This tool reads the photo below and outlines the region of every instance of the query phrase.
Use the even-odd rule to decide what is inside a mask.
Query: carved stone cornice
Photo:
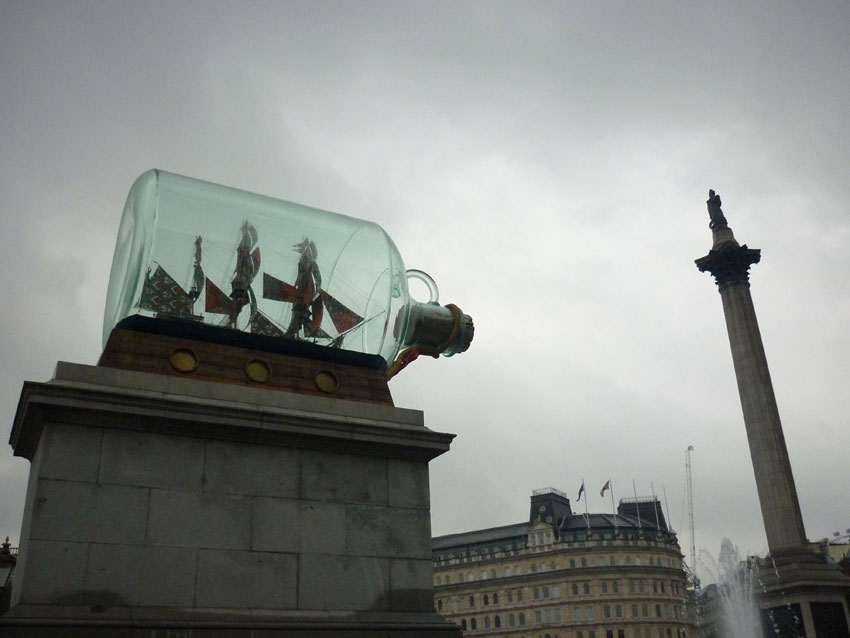
[[[705,256],[694,261],[700,272],[710,272],[715,279],[717,285],[720,290],[727,286],[739,283],[748,284],[750,266],[760,261],[760,249],[749,249],[746,244],[740,246],[729,243],[715,250],[713,249]]]

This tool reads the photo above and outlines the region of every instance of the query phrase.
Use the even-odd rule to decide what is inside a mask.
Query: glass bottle
[[[447,356],[467,350],[473,335],[472,320],[453,306],[439,306],[436,283],[420,270],[407,271],[392,239],[375,223],[152,169],[138,178],[130,190],[119,229],[106,300],[103,340],[126,318],[139,315],[158,319],[200,323],[279,340],[296,341],[379,356],[389,365],[402,349],[412,349],[436,356],[437,351]],[[428,286],[431,299],[423,303],[410,298],[408,277],[420,279]]]

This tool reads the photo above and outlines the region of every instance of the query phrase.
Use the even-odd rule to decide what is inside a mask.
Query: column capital
[[[735,283],[741,283],[748,284],[750,266],[760,261],[760,249],[749,249],[746,244],[740,246],[726,243],[717,249],[711,249],[707,255],[694,261],[697,267],[702,272],[710,272],[715,279],[719,289]]]

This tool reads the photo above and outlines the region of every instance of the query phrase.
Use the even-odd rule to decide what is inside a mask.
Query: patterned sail
[[[206,278],[206,282],[205,311],[209,313],[224,314],[230,315],[234,311],[235,302],[208,278]]]
[[[192,315],[193,299],[158,263],[152,275],[149,270],[146,274],[139,303],[140,308],[160,313],[179,316]]]

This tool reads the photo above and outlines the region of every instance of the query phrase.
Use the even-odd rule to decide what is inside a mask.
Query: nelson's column
[[[807,540],[780,419],[749,286],[749,267],[760,261],[760,250],[738,244],[723,214],[719,195],[710,189],[707,203],[714,243],[709,254],[695,261],[699,270],[713,274],[721,297],[769,551],[759,575],[764,586],[759,598],[764,635],[778,638],[804,636],[811,638],[850,638],[848,603],[850,580],[826,562],[816,546]]]

